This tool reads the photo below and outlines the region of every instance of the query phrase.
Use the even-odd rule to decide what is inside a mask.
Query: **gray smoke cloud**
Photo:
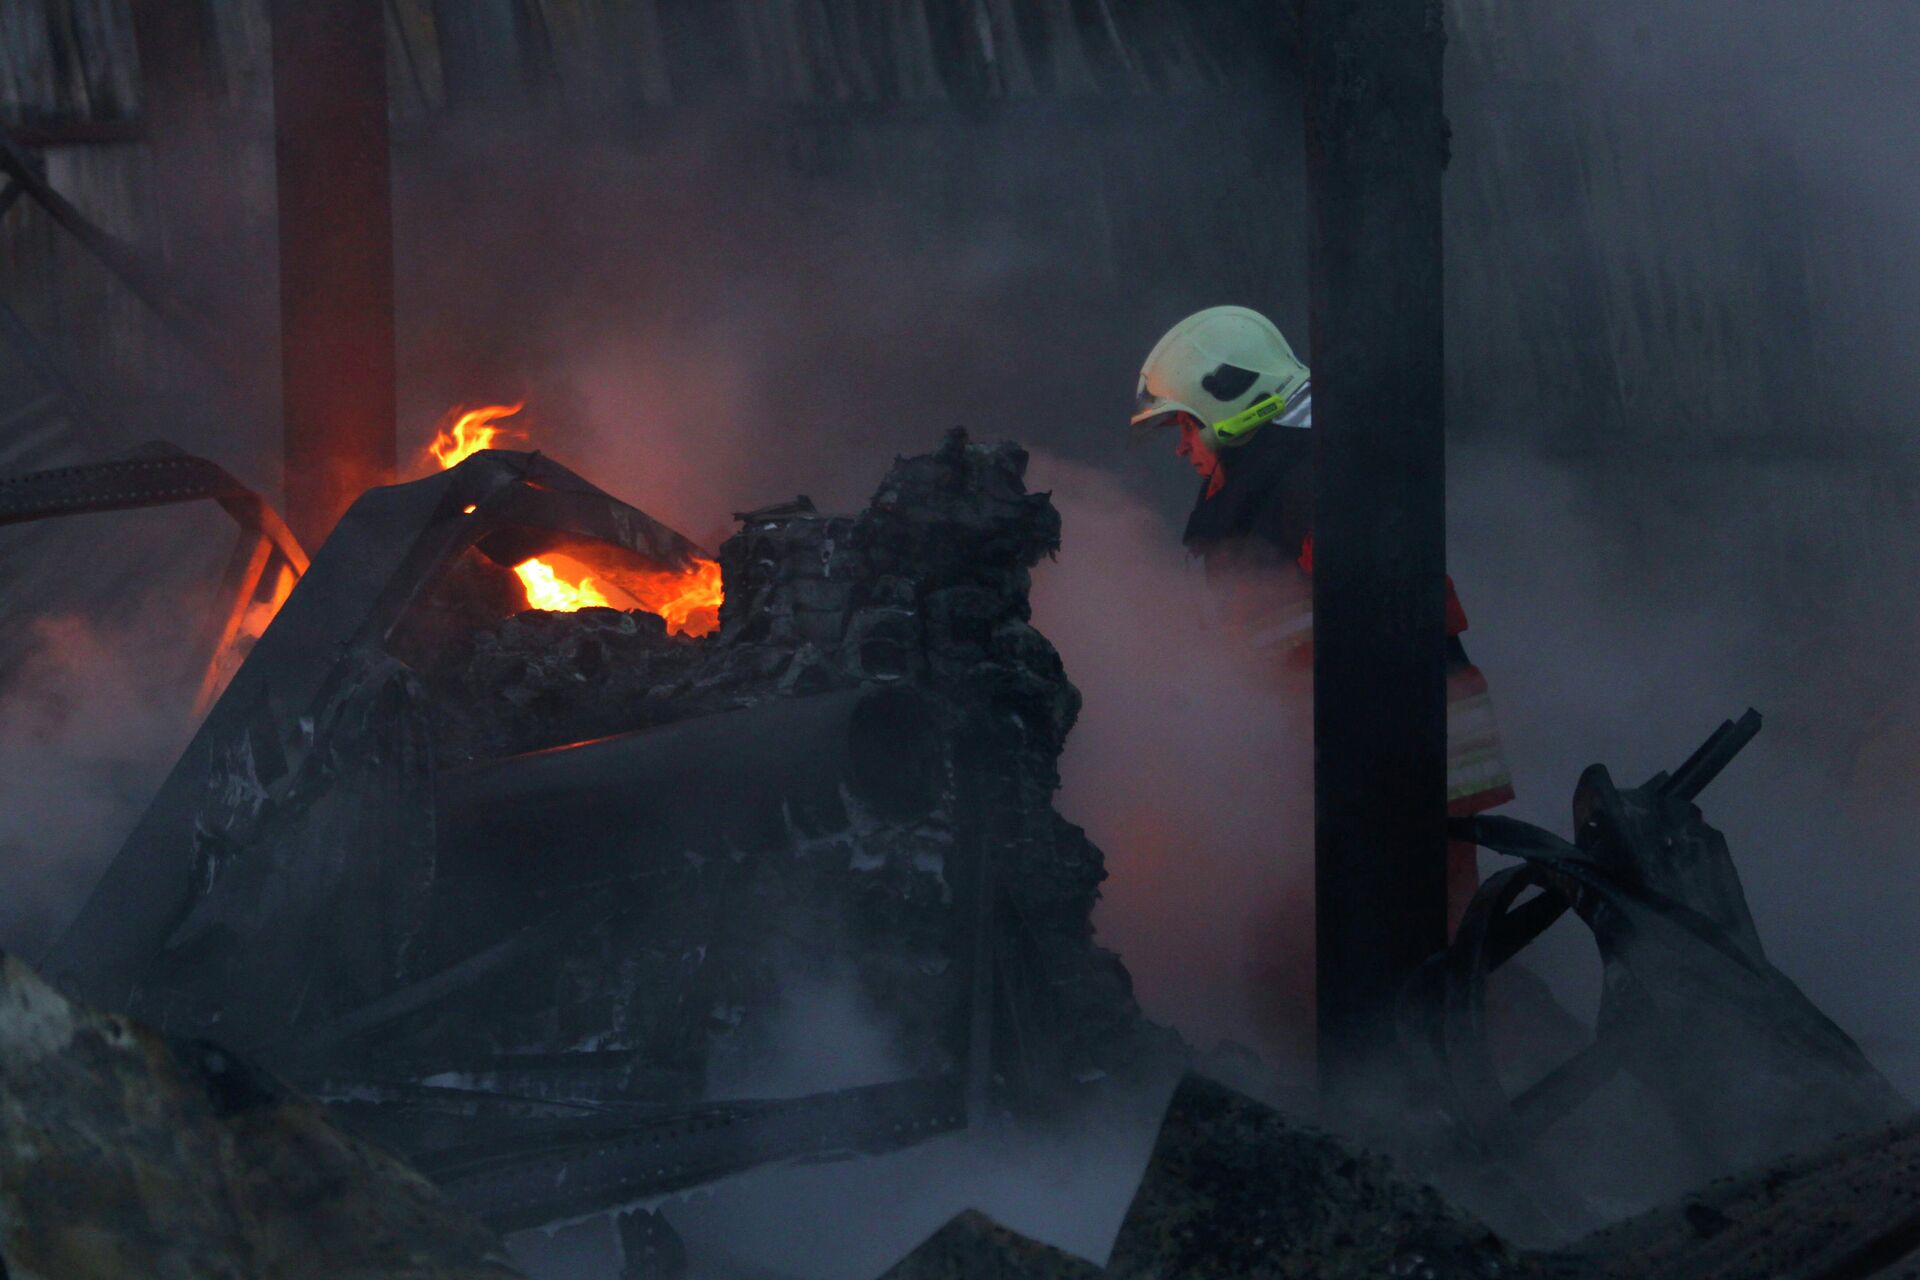
[[[1034,623],[1055,641],[1086,702],[1063,762],[1062,813],[1085,828],[1106,854],[1109,877],[1096,918],[1099,940],[1126,958],[1144,1008],[1204,1050],[1224,1039],[1258,1047],[1271,1062],[1298,1077],[1310,1060],[1312,921],[1311,703],[1303,681],[1280,682],[1271,657],[1245,650],[1218,620],[1201,567],[1187,557],[1169,523],[1102,469],[1042,456],[1029,477],[1035,487],[1051,491],[1066,530],[1059,559],[1035,573]]]
[[[60,598],[63,606],[52,611],[27,607],[6,621],[11,662],[0,678],[0,947],[33,958],[53,941],[135,821],[191,733],[191,707],[204,667],[205,628],[221,562],[234,536],[232,523],[216,509],[202,507],[66,518],[9,543],[12,549],[32,555],[34,572],[14,582]]]

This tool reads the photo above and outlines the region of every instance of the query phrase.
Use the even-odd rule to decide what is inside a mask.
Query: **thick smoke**
[[[1573,780],[1594,759],[1630,784],[1681,759],[1720,720],[1756,704],[1769,728],[1702,801],[1729,837],[1769,952],[1911,1093],[1920,1093],[1915,769],[1920,767],[1920,684],[1911,677],[1920,561],[1912,446],[1920,389],[1916,118],[1920,11],[1908,4],[1639,0],[1604,12],[1503,0],[1457,0],[1449,234],[1455,393],[1449,561],[1472,625],[1465,642],[1491,681],[1519,788],[1512,812],[1565,832]],[[454,128],[398,152],[404,457],[452,404],[525,399],[534,441],[591,478],[711,546],[736,511],[806,492],[827,509],[863,502],[892,453],[926,450],[949,424],[1036,447],[1033,477],[1066,516],[1062,556],[1035,574],[1036,616],[1087,696],[1059,804],[1110,856],[1099,934],[1127,960],[1147,1008],[1201,1043],[1239,1038],[1286,1066],[1296,1057],[1309,857],[1302,706],[1271,697],[1206,619],[1204,587],[1176,544],[1191,477],[1162,451],[1123,451],[1121,423],[1138,358],[1166,324],[1198,306],[1231,300],[1270,309],[1304,348],[1304,271],[1292,206],[1236,202],[1237,242],[1191,228],[1247,174],[1299,163],[1276,103],[1154,104],[1154,116],[921,119],[929,133],[849,125],[780,128],[676,113],[636,137]],[[24,947],[67,910],[171,755],[179,710],[138,661],[160,609],[120,612],[9,680],[4,711],[6,897],[0,941]],[[1592,962],[1565,928],[1532,960],[1577,1012],[1592,1008]]]
[[[27,615],[8,633],[15,664],[0,677],[0,863],[6,887],[0,893],[0,947],[33,958],[53,940],[142,810],[187,739],[218,558],[232,529],[218,513],[174,510],[106,516],[50,526],[29,545],[42,568],[51,568],[76,604],[60,611]]]
[[[697,539],[725,530],[730,512],[807,492],[825,509],[863,503],[892,453],[925,450],[951,425],[1108,465],[1139,357],[1173,308],[1204,304],[1217,287],[1194,278],[1193,261],[1245,274],[1250,265],[1191,229],[1170,236],[1134,226],[1142,253],[1105,220],[1103,188],[1139,162],[1178,166],[1184,144],[1169,124],[1141,137],[1119,125],[1094,129],[1066,114],[1032,116],[1019,137],[956,113],[852,129],[796,126],[716,113],[639,138],[557,139],[539,132],[454,134],[432,150],[403,154],[396,178],[402,253],[403,431],[420,444],[450,403],[528,399],[538,443]],[[1195,131],[1245,130],[1258,112],[1240,107],[1168,109]],[[1147,491],[1171,497],[1188,486],[1162,471]]]
[[[707,1073],[707,1093],[714,1098],[787,1098],[901,1080],[910,1074],[883,1016],[868,1003],[853,973],[813,974],[795,965],[785,974],[774,1016],[746,1043],[734,1045],[730,1036],[722,1039]]]
[[[855,1160],[764,1169],[662,1204],[659,1208],[686,1240],[695,1276],[717,1280],[872,1280],[964,1208],[977,1208],[1016,1230],[1097,1262],[1106,1258],[1149,1154],[1168,1089],[1074,1117],[1072,1130],[1039,1133],[1008,1127],[942,1137],[900,1152]],[[612,1247],[612,1229],[602,1220],[549,1236],[529,1232],[510,1241],[516,1257],[534,1280],[575,1280],[599,1274]]]
[[[1912,857],[1920,693],[1908,654],[1920,625],[1914,452],[1920,365],[1906,340],[1917,321],[1915,138],[1902,124],[1920,108],[1920,13],[1905,5],[1628,4],[1591,23],[1551,9],[1462,2],[1456,6],[1456,158],[1449,174],[1451,278],[1459,283],[1449,341],[1506,372],[1500,396],[1471,395],[1450,463],[1450,562],[1474,625],[1467,644],[1492,681],[1519,783],[1515,813],[1566,832],[1571,785],[1584,764],[1603,760],[1625,784],[1677,763],[1722,719],[1756,705],[1768,728],[1700,803],[1727,835],[1770,956],[1850,1032],[1909,1095],[1920,1089],[1912,981],[1920,881]],[[1589,1005],[1592,963],[1565,937],[1541,963],[1577,1005]],[[1581,362],[1606,376],[1582,383]]]
[[[1148,1013],[1175,1026],[1204,1051],[1223,1038],[1258,1045],[1275,1063],[1298,1067],[1309,1049],[1312,937],[1311,709],[1302,680],[1280,683],[1272,659],[1241,648],[1215,617],[1206,580],[1166,521],[1102,470],[1046,457],[1034,467],[1033,484],[1051,490],[1067,531],[1058,561],[1036,572],[1034,623],[1054,640],[1086,702],[1063,764],[1062,811],[1085,828],[1106,854],[1110,876],[1096,920],[1101,942],[1123,954]]]

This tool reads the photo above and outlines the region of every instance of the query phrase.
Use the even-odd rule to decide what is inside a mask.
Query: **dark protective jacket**
[[[1208,481],[1203,480],[1182,539],[1197,554],[1208,555],[1228,542],[1253,537],[1271,545],[1287,561],[1299,560],[1312,523],[1311,431],[1294,428],[1268,426],[1243,445],[1219,451],[1218,458],[1224,484],[1212,498],[1207,497]]]
[[[1227,619],[1255,648],[1273,651],[1280,661],[1299,667],[1310,661],[1312,630],[1312,437],[1310,429],[1268,426],[1243,445],[1219,451],[1222,485],[1209,497],[1210,482],[1203,480],[1182,539],[1188,548],[1206,560],[1210,579],[1219,578]],[[1446,585],[1445,622],[1449,728],[1448,806],[1456,814],[1479,812],[1510,800],[1513,794],[1484,678],[1468,657],[1460,638],[1468,622],[1449,578]]]

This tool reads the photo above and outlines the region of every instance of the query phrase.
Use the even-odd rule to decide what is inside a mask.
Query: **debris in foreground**
[[[1024,1280],[1105,1276],[1118,1280],[1255,1280],[1417,1277],[1421,1280],[1480,1280],[1537,1275],[1532,1263],[1483,1225],[1446,1203],[1436,1191],[1399,1173],[1390,1161],[1299,1123],[1213,1080],[1190,1074],[1180,1083],[1167,1109],[1158,1140],[1104,1270],[1023,1238],[974,1212],[953,1219],[882,1280],[945,1280],[949,1277],[994,1275]]]
[[[1556,1256],[1566,1275],[1603,1280],[1886,1280],[1920,1273],[1920,1117],[1855,1133],[1822,1149],[1708,1185],[1672,1204],[1603,1230]]]
[[[1385,1159],[1301,1124],[1212,1080],[1189,1074],[1171,1101],[1152,1157],[1104,1269],[1030,1241],[974,1212],[956,1217],[881,1280],[931,1280],[988,1275],[1023,1280],[1103,1276],[1118,1280],[1338,1280],[1383,1277],[1430,1280],[1891,1280],[1920,1272],[1920,1117],[1863,1130],[1829,1146],[1705,1186],[1668,1205],[1553,1251],[1519,1251]]]
[[[1578,1181],[1543,1146],[1568,1120],[1617,1153],[1617,1166],[1633,1169],[1638,1207],[1651,1207],[1714,1178],[1736,1174],[1908,1116],[1913,1107],[1871,1063],[1855,1041],[1767,959],[1724,835],[1707,821],[1695,800],[1759,731],[1762,717],[1751,709],[1738,722],[1726,721],[1685,763],[1634,788],[1618,787],[1603,764],[1586,769],[1574,794],[1574,840],[1511,818],[1487,815],[1456,823],[1455,834],[1521,862],[1490,877],[1470,904],[1448,949],[1428,962],[1402,1003],[1403,1043],[1415,1047],[1416,1088],[1449,1113],[1459,1147],[1480,1174],[1503,1179],[1502,1200],[1554,1229],[1534,1234],[1564,1240],[1607,1220]],[[1592,933],[1604,973],[1591,1042],[1549,1069],[1519,1070],[1497,1050],[1488,1011],[1487,980],[1563,917],[1575,919]],[[1640,1121],[1623,1099],[1649,1099],[1671,1145],[1661,1158],[1630,1155],[1622,1130]],[[1606,1091],[1622,1075],[1635,1082],[1638,1094]]]
[[[1100,1267],[1053,1247],[1028,1239],[976,1211],[970,1210],[957,1215],[898,1264],[888,1270],[880,1280],[972,1280],[976,1277],[994,1276],[999,1280],[1091,1280],[1104,1274]]]
[[[1357,1150],[1335,1137],[1297,1124],[1261,1103],[1202,1077],[1188,1076],[1174,1094],[1148,1166],[1116,1241],[1107,1272],[1127,1280],[1196,1280],[1226,1276],[1313,1276],[1323,1280],[1385,1276],[1418,1276],[1425,1280],[1516,1275],[1521,1258],[1484,1226],[1449,1206],[1434,1190],[1402,1176],[1387,1159]]]
[[[0,955],[0,1200],[0,1275],[78,1280],[333,1280],[507,1280],[518,1275],[497,1239],[403,1163],[337,1129],[314,1103],[208,1041],[168,1039],[137,1023],[71,1003],[15,958]]]

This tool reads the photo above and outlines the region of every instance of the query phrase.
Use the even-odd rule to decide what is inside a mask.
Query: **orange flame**
[[[553,565],[538,557],[515,566],[514,571],[522,583],[530,609],[559,612],[571,612],[590,607],[610,607],[611,601],[597,586],[593,577],[581,575],[576,582],[562,579]]]
[[[692,568],[682,572],[663,571],[654,574],[632,591],[640,608],[660,615],[666,622],[669,633],[700,637],[718,628],[719,610],[724,598],[724,585],[719,564],[711,559],[696,559]]]
[[[274,556],[267,538],[257,540],[243,578],[241,594],[232,601],[195,699],[194,715],[203,715],[222,692],[253,645],[265,632],[298,583],[299,569],[281,560],[267,599],[258,598]]]
[[[662,571],[609,588],[638,608],[662,616],[670,633],[699,637],[716,630],[725,588],[718,563],[701,557],[686,571]],[[619,607],[584,566],[565,557],[532,558],[513,567],[532,610],[572,612],[591,607]],[[523,409],[524,402],[509,406],[491,405],[462,412],[428,445],[428,452],[442,469],[448,469],[502,439],[526,440],[525,432],[495,424]]]
[[[525,405],[521,402],[510,406],[496,405],[483,406],[459,414],[450,427],[439,431],[427,451],[442,469],[450,469],[476,452],[495,447],[496,440],[503,438],[525,440],[525,433],[510,427],[495,426],[498,420],[518,413]]]

